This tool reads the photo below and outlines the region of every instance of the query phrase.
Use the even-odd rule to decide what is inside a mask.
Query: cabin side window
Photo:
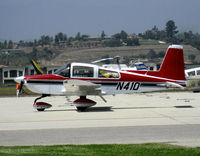
[[[99,69],[98,76],[100,78],[119,78],[120,77],[118,72],[112,71],[101,69]]]
[[[195,71],[190,71],[192,72],[188,72],[188,76],[195,76]]]
[[[200,70],[197,70],[197,75],[200,75]]]
[[[94,68],[93,67],[81,66],[74,66],[73,69],[73,74],[72,72],[73,77],[94,77]]]

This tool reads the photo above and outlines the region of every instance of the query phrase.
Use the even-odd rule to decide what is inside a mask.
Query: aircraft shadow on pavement
[[[112,107],[108,106],[106,107],[91,107],[87,109],[84,111],[82,112],[113,112]],[[79,112],[79,111],[78,110],[78,112]]]
[[[171,107],[118,107],[114,108],[111,109],[117,109],[115,110],[120,109],[118,110],[123,109],[148,109],[161,108],[173,108]]]
[[[64,111],[62,112],[66,111],[65,112],[69,111],[84,112],[114,112],[114,110],[124,110],[128,109],[126,110],[135,109],[153,109],[164,108],[162,109],[167,108],[194,108],[193,106],[187,105],[183,105],[181,106],[162,107],[114,107],[110,106],[104,107],[91,107],[83,111],[79,111],[76,109],[63,109],[61,110],[62,109],[58,110],[60,109],[49,110],[45,110],[45,112],[58,112],[61,111],[60,112]]]
[[[60,112],[64,111],[62,112],[67,111],[65,112],[70,111],[85,112],[113,112],[112,107],[108,106],[106,107],[91,107],[83,111],[79,111],[76,109],[63,109],[61,110],[62,109],[58,110],[60,109],[49,110],[45,110],[45,112],[58,112],[61,111]]]
[[[195,108],[193,106],[189,105],[179,105],[181,106],[176,106],[162,107],[120,107],[112,108],[113,110],[117,109],[115,110],[120,109],[118,110],[123,109],[151,109],[164,108],[162,109],[169,108]]]

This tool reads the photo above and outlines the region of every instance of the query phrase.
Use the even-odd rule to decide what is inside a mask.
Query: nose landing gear
[[[52,105],[44,102],[37,102],[37,100],[38,100],[45,97],[49,96],[51,95],[44,94],[43,95],[35,99],[33,106],[33,108],[37,109],[39,111],[44,111],[44,110],[49,108],[53,106]]]

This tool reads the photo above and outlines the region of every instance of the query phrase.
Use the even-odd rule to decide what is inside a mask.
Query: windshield
[[[56,70],[54,74],[55,74],[65,77],[70,77],[70,70],[71,64],[65,64],[65,65]]]

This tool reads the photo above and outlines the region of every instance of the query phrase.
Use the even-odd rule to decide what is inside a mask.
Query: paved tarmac
[[[70,106],[70,103],[66,101],[65,97],[48,97],[41,100],[42,101],[47,102],[53,105],[53,107],[43,112],[38,112],[32,108],[33,101],[37,97],[4,97],[0,98],[0,145],[6,146],[11,145],[41,145],[64,144],[83,144],[136,143],[159,142],[195,147],[200,146],[200,93],[184,92],[163,92],[161,93],[147,93],[110,96],[105,96],[107,103],[105,103],[98,97],[88,97],[97,102],[97,105],[89,109],[85,112],[77,112],[74,106]],[[71,97],[71,101],[75,100],[78,97]]]

